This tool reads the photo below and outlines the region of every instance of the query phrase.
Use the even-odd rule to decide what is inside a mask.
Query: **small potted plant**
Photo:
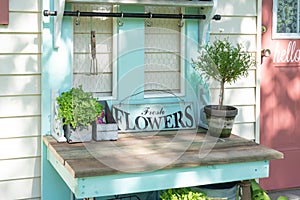
[[[63,121],[65,136],[69,143],[78,142],[86,142],[91,141],[92,137],[92,128],[91,124],[95,121],[97,116],[101,114],[103,110],[103,106],[97,102],[96,98],[93,98],[91,94],[83,91],[82,86],[77,87],[79,88],[73,88],[68,91],[64,92],[58,97],[56,99],[58,106],[58,118]]]
[[[256,65],[255,59],[248,53],[243,50],[243,46],[241,44],[233,45],[226,39],[216,39],[212,44],[208,44],[199,51],[199,55],[196,60],[192,60],[195,70],[199,72],[204,79],[209,80],[212,78],[220,83],[219,101],[218,105],[208,105],[204,107],[204,111],[206,115],[208,123],[208,133],[213,136],[225,138],[230,136],[235,116],[237,115],[238,111],[236,107],[223,105],[225,83],[229,84],[233,83],[238,79],[242,77],[246,77],[250,68]]]

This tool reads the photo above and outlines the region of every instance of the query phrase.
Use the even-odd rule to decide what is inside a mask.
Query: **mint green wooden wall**
[[[61,43],[59,48],[53,48],[53,18],[43,17],[43,37],[42,60],[42,135],[50,135],[51,116],[52,90],[64,91],[72,86],[72,57],[73,41],[72,37],[73,33],[73,22],[71,17],[64,17],[63,22]],[[136,91],[137,85],[144,86],[144,80],[143,74],[144,66],[144,36],[143,32],[144,26],[144,19],[130,19],[124,19],[124,24],[118,31],[120,36],[118,41],[119,47],[118,68],[116,73],[118,74],[117,95],[117,99],[112,103],[116,103],[126,98],[130,94],[136,93],[142,91],[143,87]],[[199,78],[194,72],[189,63],[192,56],[195,58],[198,46],[198,39],[199,33],[197,20],[185,20],[185,28],[187,37],[186,46],[186,72],[185,94],[182,98],[186,101],[190,101],[195,102],[195,110],[197,110],[197,86],[199,82]],[[46,147],[42,144],[42,197],[44,200],[53,199],[60,200],[70,199],[71,193],[68,188],[47,160]],[[151,98],[144,99],[144,95],[143,92],[131,98],[131,103],[148,103],[171,102],[178,101],[178,98],[171,97],[167,98]],[[128,6],[124,5],[119,8],[124,12],[144,12],[143,6]],[[45,9],[53,8],[53,0],[44,0],[44,5]],[[186,13],[198,14],[198,9],[194,8],[186,8]],[[71,5],[66,4],[66,10],[71,10]],[[135,34],[130,34],[133,29]]]
[[[45,17],[43,19],[43,29],[42,60],[42,135],[50,135],[51,114],[52,90],[58,89],[65,90],[71,87],[72,69],[72,19],[68,17],[63,19],[61,44],[59,48],[53,48],[53,27],[54,19]],[[42,199],[47,200],[62,200],[71,199],[71,193],[67,186],[54,169],[47,159],[46,146],[42,143]],[[53,8],[53,1],[44,0],[43,5],[45,9]],[[70,4],[65,7],[70,9]]]

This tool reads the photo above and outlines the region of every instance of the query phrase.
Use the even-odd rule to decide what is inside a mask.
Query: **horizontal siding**
[[[244,87],[242,88],[251,87],[255,87],[256,85],[256,69],[250,69],[248,72],[248,76],[246,77],[242,77],[241,79],[235,80],[237,81],[230,84],[226,83],[225,86],[225,88],[231,88]],[[219,88],[220,86],[218,82],[214,80],[213,79],[210,83],[210,88]]]
[[[0,76],[0,96],[9,95],[35,95],[40,94],[41,89],[40,86],[41,79],[40,75],[27,75],[11,76],[8,75],[4,76]]]
[[[256,114],[254,108],[253,110],[253,106],[251,105],[247,106],[245,105],[243,106],[236,106],[238,110],[238,115],[235,120],[236,123],[254,123],[256,121],[255,114]]]
[[[256,0],[242,0],[244,1],[238,0],[219,1],[218,2],[216,13],[220,14],[223,16],[255,16],[257,15],[257,11]]]
[[[215,40],[217,38],[228,38],[228,40],[234,44],[239,43],[241,43],[245,49],[246,50],[250,52],[256,52],[257,50],[257,35],[251,34],[239,34],[221,33],[211,33],[211,41]]]
[[[254,140],[255,138],[254,131],[255,133],[255,123],[235,123],[233,127],[232,133],[238,135],[242,137],[250,140]]]
[[[40,123],[41,117],[39,116],[24,116],[26,117],[8,118],[0,118],[0,139],[14,138],[17,137],[27,137],[38,136],[40,135],[41,127]]]
[[[36,0],[28,0],[24,1],[14,0],[10,0],[9,7],[9,15],[10,21],[7,26],[0,26],[0,111],[0,199],[40,199],[41,193],[41,109],[41,21],[42,16],[41,7],[42,1]]]
[[[255,0],[244,1],[236,0],[232,0],[228,1],[218,1],[217,13],[223,16],[220,21],[211,21],[210,38],[211,42],[219,38],[228,38],[228,40],[234,44],[240,43],[244,46],[246,51],[253,53],[254,56],[258,51],[257,43],[259,35],[257,28],[258,27],[257,22],[258,17],[257,14],[257,1]],[[256,135],[257,115],[256,111],[257,97],[256,93],[257,91],[257,68],[254,68],[249,71],[249,76],[245,78],[243,77],[232,84],[225,84],[225,91],[224,104],[236,106],[239,110],[239,113],[236,119],[235,124],[232,132],[248,139],[254,139]],[[213,82],[211,89],[211,93],[212,103],[217,103],[219,90],[217,85]]]
[[[40,148],[41,138],[39,137],[26,137],[24,138],[17,138],[1,139],[0,142],[0,160],[11,159],[15,159],[32,157],[36,157],[42,155],[40,154],[41,152]]]
[[[12,34],[8,33],[6,34],[0,34],[0,54],[13,54],[11,53],[19,54],[23,53],[24,54],[33,54],[40,53],[40,35],[38,34]]]
[[[237,34],[256,34],[257,29],[256,18],[255,16],[248,16],[250,17],[242,16],[238,16],[224,17],[224,15],[220,21],[212,21],[212,27],[210,31],[213,33],[217,33],[222,32],[224,35],[224,33]]]
[[[255,97],[256,97],[255,92],[255,88],[227,88],[229,89],[225,89],[224,100],[224,104],[233,105],[255,105],[256,102]],[[219,93],[219,89],[212,89],[210,90],[212,101],[212,103],[216,104],[218,101]]]
[[[36,96],[15,96],[9,97],[11,96],[5,97],[0,97],[0,118],[10,117],[29,116],[38,116],[41,114],[40,110],[40,95]]]
[[[36,177],[36,178],[27,179],[23,179],[7,181],[0,181],[0,190],[1,198],[3,198],[8,200],[17,199],[40,199],[40,194],[41,186],[40,181],[41,181],[40,177]]]
[[[39,54],[32,54],[28,55],[20,54],[14,54],[6,55],[8,54],[2,55],[0,53],[0,75],[17,75],[17,74],[21,75],[36,74],[40,74],[40,67],[41,55]]]
[[[42,14],[38,13],[10,13],[8,26],[0,26],[0,32],[5,32],[3,33],[11,32],[30,33],[35,32],[39,32],[40,28],[40,24],[39,22],[41,17],[40,15]]]
[[[41,7],[42,1],[38,0],[28,0],[24,1],[16,0],[9,0],[9,8],[10,12],[20,11],[21,12],[41,12]]]
[[[0,160],[0,172],[1,170],[0,177],[0,181],[5,181],[12,180],[29,178],[36,177],[40,176],[41,169],[40,168],[40,162],[41,162],[40,158],[22,158],[24,159],[4,160]]]

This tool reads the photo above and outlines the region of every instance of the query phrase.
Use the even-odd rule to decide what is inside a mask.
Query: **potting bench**
[[[96,142],[71,144],[65,143],[59,143],[50,136],[44,136],[44,142],[47,147],[47,158],[74,194],[76,198],[82,198],[106,196],[160,190],[170,188],[186,187],[258,178],[267,177],[269,172],[269,160],[283,158],[283,154],[275,150],[265,147],[254,142],[234,135],[226,139],[221,139],[210,137],[201,130],[183,130],[181,131],[162,131],[158,133],[144,132],[146,133],[123,134],[119,134],[119,139],[115,141]]]

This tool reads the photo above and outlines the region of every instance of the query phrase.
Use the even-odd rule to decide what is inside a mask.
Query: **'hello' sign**
[[[166,104],[128,104],[112,105],[112,114],[120,129],[124,132],[152,131],[163,130],[191,129],[195,128],[194,109],[192,103],[170,103]]]

